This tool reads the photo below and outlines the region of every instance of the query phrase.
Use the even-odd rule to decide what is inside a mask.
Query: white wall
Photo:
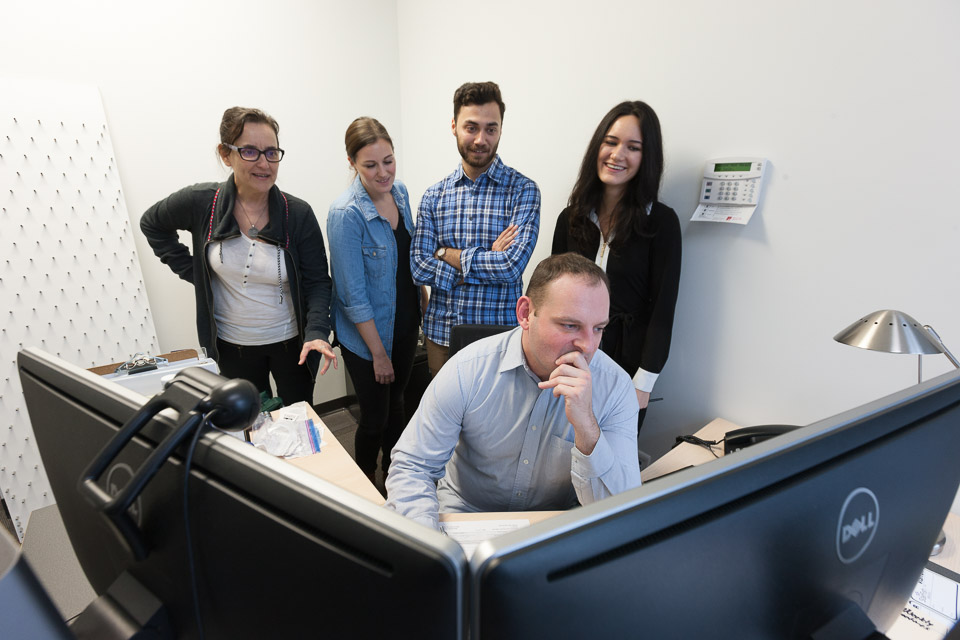
[[[328,205],[350,182],[342,139],[348,123],[361,114],[379,118],[399,141],[401,137],[398,96],[396,8],[394,1],[356,0],[347,1],[277,0],[266,5],[248,0],[144,3],[115,0],[93,2],[54,1],[4,3],[4,36],[0,41],[0,76],[51,78],[99,86],[117,154],[117,163],[132,222],[162,351],[197,345],[193,291],[155,258],[137,226],[141,212],[176,189],[197,182],[224,179],[228,174],[215,159],[219,120],[225,108],[236,105],[261,107],[280,121],[280,145],[287,151],[277,184],[312,204],[324,229]],[[343,373],[334,372],[317,384],[318,401],[345,394]]]
[[[605,112],[622,99],[643,99],[658,111],[664,132],[667,167],[660,199],[677,210],[684,228],[684,260],[672,355],[652,395],[665,399],[650,406],[640,447],[656,455],[666,450],[678,433],[691,433],[716,415],[741,424],[808,423],[916,382],[916,358],[862,351],[833,342],[832,335],[865,314],[881,308],[898,308],[937,328],[947,345],[960,350],[958,230],[954,188],[960,168],[956,117],[960,88],[960,5],[954,2],[811,2],[790,4],[748,0],[724,2],[581,1],[488,1],[481,8],[433,0],[406,0],[398,4],[404,163],[412,194],[418,194],[454,167],[457,157],[449,127],[453,89],[468,79],[498,81],[507,106],[500,152],[505,161],[539,182],[544,197],[540,239],[531,264],[548,255],[556,219],[568,196],[589,136]],[[696,206],[705,159],[730,155],[760,155],[773,163],[761,207],[747,227],[688,222]],[[944,357],[927,356],[927,374],[950,369]]]

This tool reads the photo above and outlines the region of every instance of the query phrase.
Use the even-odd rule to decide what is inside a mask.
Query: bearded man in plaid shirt
[[[452,128],[462,160],[455,171],[426,191],[421,201],[411,248],[411,267],[415,284],[431,286],[431,295],[424,319],[429,369],[434,376],[447,359],[450,328],[458,324],[516,324],[515,306],[522,293],[522,276],[538,238],[540,210],[540,191],[534,182],[503,163],[497,153],[505,107],[498,87],[494,82],[465,83],[455,92]]]

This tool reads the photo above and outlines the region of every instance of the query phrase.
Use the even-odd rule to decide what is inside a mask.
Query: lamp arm
[[[942,352],[950,361],[954,366],[956,368],[960,369],[960,362],[946,347],[937,332],[929,325],[924,325],[924,329],[934,336],[938,345]]]

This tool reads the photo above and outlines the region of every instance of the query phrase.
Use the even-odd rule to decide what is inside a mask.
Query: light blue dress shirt
[[[387,507],[431,527],[438,528],[438,512],[557,510],[587,504],[641,485],[637,451],[637,416],[639,408],[633,385],[628,375],[599,349],[590,363],[593,409],[602,433],[589,457],[574,448],[574,429],[567,419],[563,397],[554,397],[551,389],[539,390],[537,377],[527,366],[521,344],[521,327],[508,332],[472,343],[447,362],[426,390],[417,411],[392,452],[386,487],[388,492]]]
[[[398,256],[395,236],[389,222],[380,216],[358,175],[352,185],[336,199],[329,209],[327,224],[327,235],[330,246],[331,275],[333,280],[332,319],[337,340],[353,353],[368,360],[372,360],[372,355],[355,325],[373,319],[388,357],[392,357],[392,344],[396,311],[396,274],[398,259],[408,260],[409,256]],[[415,234],[407,189],[401,181],[395,180],[391,191],[403,223],[411,237]]]

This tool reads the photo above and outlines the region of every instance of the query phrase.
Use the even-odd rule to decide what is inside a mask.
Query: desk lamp
[[[956,368],[960,368],[960,363],[946,347],[934,329],[928,325],[922,325],[908,314],[895,310],[878,310],[855,322],[834,336],[834,341],[861,348],[890,353],[918,354],[918,383],[922,382],[922,354],[944,354]],[[946,540],[942,529],[930,555],[936,555],[941,552]]]

